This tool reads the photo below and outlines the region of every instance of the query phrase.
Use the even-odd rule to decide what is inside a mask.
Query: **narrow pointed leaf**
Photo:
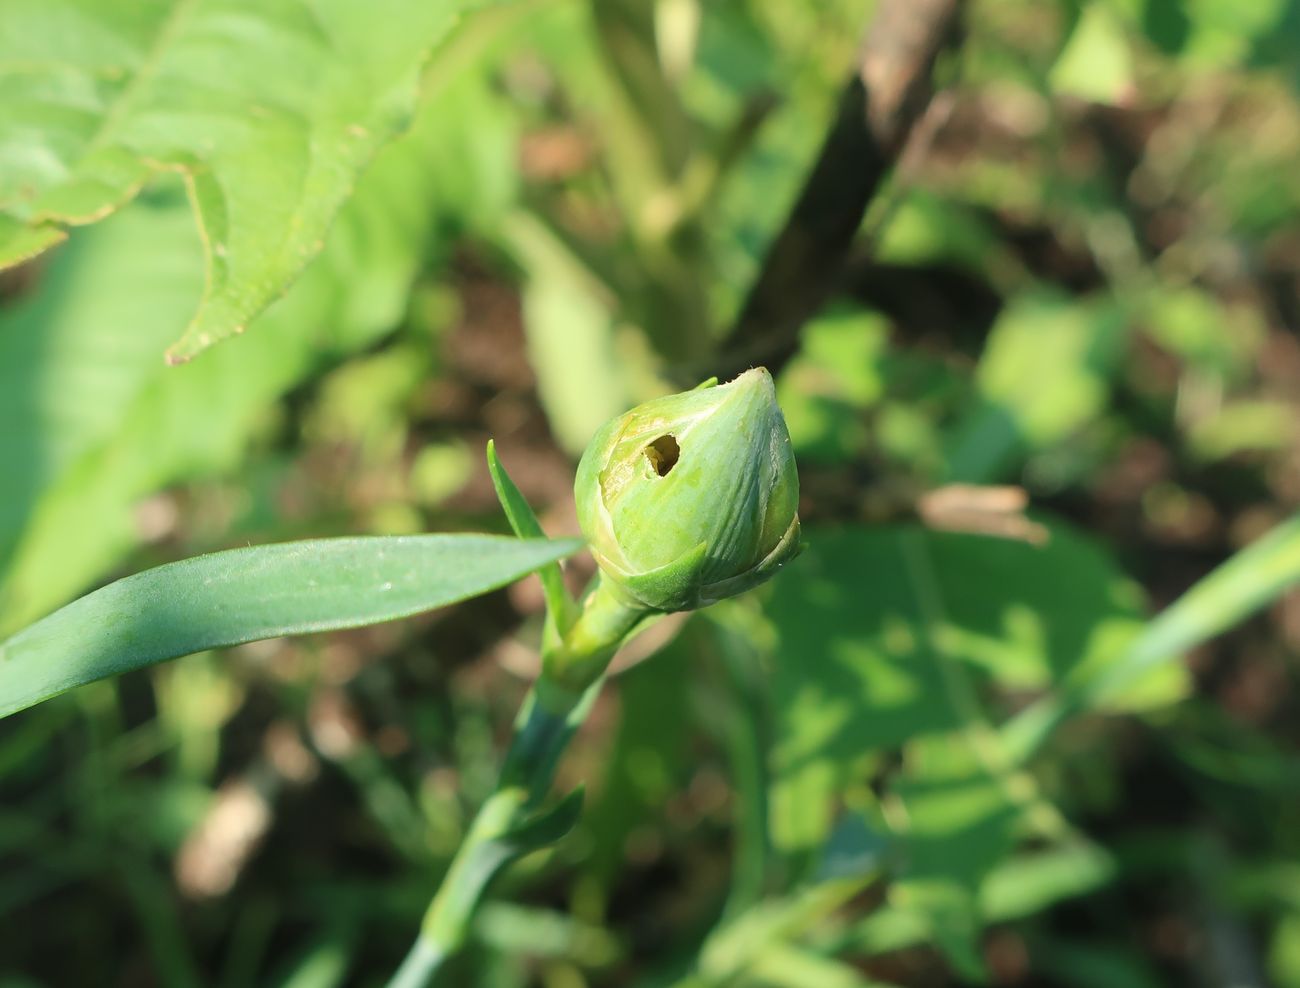
[[[512,530],[521,538],[544,538],[545,534],[534,512],[499,460],[493,440],[489,440],[487,447],[487,460],[494,488]],[[574,607],[564,583],[561,569],[558,562],[543,566],[538,572],[543,588],[548,614],[562,635],[567,629]]]
[[[362,626],[402,617],[472,597],[507,584],[580,548],[578,540],[524,540],[485,535],[441,534],[416,536],[330,539],[236,549],[169,564],[119,580],[66,606],[0,644],[0,718],[79,685],[194,652],[274,637]]]
[[[1024,710],[1003,729],[1004,744],[1018,761],[1029,757],[1066,718],[1076,711],[1097,705],[1157,666],[1177,659],[1191,648],[1231,628],[1300,582],[1300,515],[1281,524],[1207,575],[1148,624],[1100,678],[1065,692],[1049,695]]]
[[[1086,690],[1090,697],[1106,697],[1139,677],[1152,667],[1178,658],[1190,648],[1231,628],[1300,582],[1300,515],[1282,524],[1227,560],[1157,616],[1100,680]]]
[[[580,818],[586,791],[580,785],[554,805],[518,822],[504,832],[472,845],[462,861],[450,895],[427,914],[420,937],[437,946],[440,953],[450,954],[459,947],[468,930],[471,917],[492,881],[508,866],[524,856],[557,843],[571,831]],[[512,793],[497,793],[503,807],[514,806]]]

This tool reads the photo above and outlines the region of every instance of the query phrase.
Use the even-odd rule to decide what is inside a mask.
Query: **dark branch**
[[[799,327],[820,308],[839,280],[844,262],[868,205],[900,154],[934,94],[931,79],[935,60],[954,35],[962,0],[882,0],[863,44],[856,73],[842,95],[834,123],[786,225],[776,237],[737,320],[721,348],[716,369],[722,379],[760,362],[776,370],[796,351]]]

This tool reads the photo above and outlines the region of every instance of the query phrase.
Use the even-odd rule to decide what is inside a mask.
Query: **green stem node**
[[[544,675],[538,683],[549,682],[551,695],[545,696],[547,701],[563,703],[567,695],[579,695],[602,675],[619,647],[635,632],[641,623],[656,614],[622,593],[602,575],[598,577],[595,589],[585,598],[580,615],[561,641],[544,650],[543,659]]]
[[[651,612],[633,603],[601,580],[583,602],[582,611],[563,637],[548,635],[543,648],[543,672],[520,708],[497,787],[477,813],[424,917],[419,938],[388,988],[423,988],[465,943],[475,911],[491,880],[512,860],[557,840],[573,821],[565,816],[566,803],[577,811],[581,794],[573,794],[551,811],[538,809],[549,794],[558,760],[589,711],[603,683],[603,673],[618,648]]]

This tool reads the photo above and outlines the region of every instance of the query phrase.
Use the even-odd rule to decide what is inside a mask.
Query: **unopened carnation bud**
[[[798,479],[789,436],[768,370],[758,367],[719,387],[713,381],[695,390],[650,401],[603,425],[586,449],[578,469],[575,490],[580,525],[607,582],[633,605],[656,611],[690,610],[738,594],[766,580],[799,552]]]

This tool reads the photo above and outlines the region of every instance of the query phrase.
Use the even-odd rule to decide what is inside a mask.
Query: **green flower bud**
[[[577,472],[575,495],[581,528],[602,571],[604,581],[632,605],[654,611],[688,611],[740,593],[766,580],[799,552],[798,479],[789,436],[768,370],[758,367],[719,387],[714,380],[695,390],[650,401],[603,425],[586,449]]]

